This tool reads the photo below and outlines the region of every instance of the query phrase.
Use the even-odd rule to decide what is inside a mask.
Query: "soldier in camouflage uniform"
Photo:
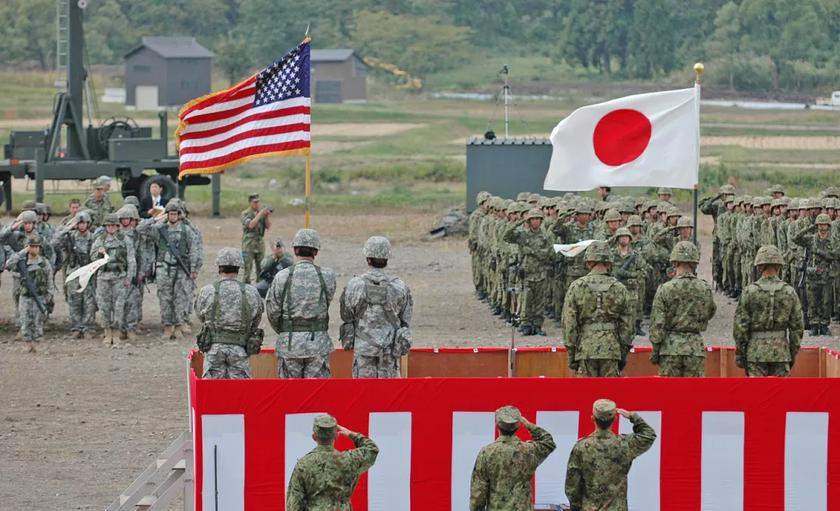
[[[738,216],[735,231],[735,239],[739,249],[741,273],[741,288],[742,290],[754,281],[754,269],[753,262],[757,247],[757,235],[754,231],[753,197],[744,196],[743,210]]]
[[[181,203],[173,200],[167,204],[164,214],[143,221],[136,227],[140,234],[148,237],[156,246],[156,266],[155,275],[157,286],[157,294],[160,302],[161,320],[164,327],[164,336],[168,339],[181,339],[185,332],[183,328],[188,315],[188,303],[200,266],[200,254],[197,248],[200,243],[195,234],[182,220]]]
[[[76,198],[71,198],[68,204],[68,215],[62,218],[60,222],[60,226],[65,226],[71,222],[74,219],[76,214],[81,209],[81,203],[80,199]]]
[[[54,242],[55,251],[62,254],[61,258],[68,274],[91,262],[90,255],[93,242],[93,237],[90,231],[91,217],[87,212],[82,211],[78,213],[75,219],[60,228],[56,235]],[[71,329],[75,338],[80,339],[86,335],[91,339],[96,328],[95,315],[97,309],[95,291],[95,286],[89,284],[83,291],[79,292],[80,286],[78,279],[75,279],[65,285],[65,298],[68,304]]]
[[[650,449],[656,439],[656,432],[636,413],[617,408],[613,400],[599,399],[593,405],[593,420],[596,426],[595,431],[588,436],[578,441],[571,451],[567,466],[565,492],[570,504],[570,511],[627,511],[627,477],[633,460]],[[633,426],[633,434],[616,435],[610,430],[617,413],[629,420]]]
[[[132,342],[136,340],[136,329],[142,317],[143,293],[143,285],[148,262],[144,259],[144,251],[142,246],[145,238],[137,231],[136,227],[140,220],[139,214],[135,206],[127,204],[117,210],[117,216],[120,222],[121,233],[125,236],[134,247],[135,261],[135,273],[127,275],[129,282],[126,292],[125,304],[120,323],[120,339],[127,339]]]
[[[264,257],[261,264],[261,271],[258,281],[255,285],[261,296],[265,297],[276,274],[295,263],[292,255],[286,252],[283,240],[278,238],[273,243],[271,253]]]
[[[356,487],[359,477],[373,465],[379,452],[377,445],[363,434],[351,431],[338,424],[333,416],[323,415],[315,418],[313,426],[313,438],[318,446],[297,461],[291,476],[286,494],[286,511],[352,511],[350,499]],[[356,449],[337,451],[333,445],[337,432],[353,441]]]
[[[314,261],[321,247],[320,237],[317,231],[310,229],[299,229],[292,242],[296,260],[295,264],[277,274],[266,296],[266,312],[272,328],[280,335],[276,343],[276,355],[278,359],[278,377],[283,378],[330,378],[329,357],[334,348],[328,332],[329,320],[329,307],[336,290],[335,273],[330,269],[317,266]]]
[[[733,334],[736,344],[736,364],[747,371],[748,376],[788,376],[799,350],[804,328],[800,301],[793,288],[778,278],[779,271],[784,264],[784,258],[775,246],[762,246],[756,253],[755,264],[761,278],[743,290],[737,307],[734,321]]]
[[[581,241],[595,239],[593,228],[590,222],[591,215],[593,211],[591,205],[581,200],[575,208],[575,221],[569,223],[559,220],[553,228],[553,232],[557,237],[559,244],[573,244]],[[583,253],[571,258],[564,259],[564,278],[563,291],[560,301],[564,302],[572,283],[589,272]],[[562,302],[558,307],[563,310]]]
[[[214,379],[247,379],[251,377],[249,355],[246,350],[249,340],[258,329],[264,309],[263,301],[256,289],[249,284],[238,281],[238,272],[244,263],[241,251],[230,247],[224,247],[217,253],[216,261],[220,279],[215,283],[204,286],[197,294],[195,310],[198,318],[203,324],[209,347],[204,356],[204,371],[203,378]]]
[[[123,317],[126,297],[130,283],[130,275],[136,274],[136,261],[133,242],[119,230],[119,221],[116,214],[110,212],[103,221],[106,230],[96,238],[91,246],[91,260],[96,260],[108,255],[109,260],[103,267],[98,270],[96,277],[96,291],[97,305],[102,314],[104,328],[102,342],[107,345],[117,344],[113,334],[119,330]]]
[[[563,311],[564,343],[568,353],[569,365],[580,376],[619,376],[626,363],[626,358],[632,346],[634,312],[631,308],[626,288],[608,273],[612,264],[612,255],[606,242],[596,240],[586,249],[585,260],[590,273],[572,283],[567,293]]]
[[[83,206],[90,211],[94,227],[101,226],[106,214],[113,212],[114,209],[106,192],[106,182],[100,178],[94,182],[94,192],[88,197]]]
[[[552,263],[554,254],[551,241],[547,238],[541,227],[544,216],[538,209],[531,209],[525,216],[523,220],[509,225],[503,235],[503,240],[517,246],[521,259],[520,268],[523,273],[522,280],[524,284],[524,307],[522,311],[522,319],[521,332],[525,335],[546,335],[542,328],[548,291],[547,270]]]
[[[23,210],[14,222],[4,227],[0,232],[0,245],[6,245],[9,251],[14,252],[18,252],[24,249],[28,239],[38,237],[37,228],[38,217],[34,210]],[[12,272],[13,278],[12,290],[15,306],[15,321],[17,325],[20,325],[19,289],[21,284],[20,279],[16,272]],[[52,249],[50,245],[40,247],[41,254],[47,253],[51,253]],[[20,340],[22,334],[20,331],[16,337],[16,340]],[[49,260],[52,259],[44,254],[45,259]]]
[[[522,511],[533,509],[532,482],[536,468],[557,448],[549,432],[524,418],[518,409],[512,406],[506,406],[496,410],[495,416],[500,435],[495,442],[483,447],[479,452],[472,472],[469,510],[474,511],[499,510]],[[534,440],[523,442],[515,435],[521,425],[525,426]]]
[[[700,200],[698,205],[701,212],[707,215],[712,216],[714,224],[712,233],[713,239],[713,252],[712,256],[714,281],[720,290],[724,288],[723,275],[723,255],[722,250],[724,242],[721,231],[722,216],[726,214],[727,210],[727,199],[731,199],[734,196],[735,190],[733,186],[728,183],[720,187],[718,195],[714,197],[706,197]]]
[[[27,238],[24,248],[10,257],[7,263],[7,268],[16,273],[21,282],[20,287],[17,292],[19,296],[18,305],[18,315],[20,319],[21,335],[25,343],[25,352],[36,352],[35,344],[43,337],[43,329],[46,316],[41,310],[37,302],[45,306],[53,302],[53,273],[51,264],[44,256],[40,255],[41,241],[39,236],[35,235]],[[25,261],[27,275],[19,275],[17,265],[20,260]],[[37,295],[33,295],[29,288],[25,283],[28,279]]]
[[[244,283],[250,283],[252,265],[254,268],[255,281],[260,277],[262,259],[265,253],[264,240],[265,231],[271,228],[270,208],[262,207],[259,194],[250,194],[249,199],[249,208],[241,213],[240,220],[243,228],[242,241],[242,251],[245,264],[243,278]]]
[[[641,252],[631,245],[633,237],[631,231],[626,227],[617,228],[612,251],[613,259],[612,276],[624,285],[628,292],[628,298],[630,302],[630,307],[633,312],[635,332],[636,335],[644,335],[641,325],[643,314],[642,309],[645,291],[645,284],[646,276],[650,269]]]
[[[486,297],[486,291],[484,279],[482,248],[479,244],[479,232],[483,218],[487,215],[487,210],[484,205],[491,196],[488,192],[483,191],[478,193],[477,198],[477,207],[470,215],[468,225],[468,246],[471,257],[471,266],[474,285],[477,297],[481,300]]]
[[[702,335],[716,310],[711,286],[704,280],[697,277],[695,271],[700,259],[699,251],[691,242],[681,241],[675,245],[670,257],[675,270],[675,276],[659,288],[654,299],[651,317],[650,340],[653,347],[651,362],[659,366],[659,376],[681,376],[700,377],[704,376],[705,364]]]
[[[829,329],[832,313],[832,276],[834,266],[840,263],[840,249],[830,234],[831,218],[825,214],[821,214],[816,217],[815,223],[802,230],[793,238],[792,242],[804,248],[808,258],[806,269],[806,289],[808,301],[808,317],[812,335],[831,335]]]
[[[413,302],[409,288],[400,278],[389,275],[384,271],[391,256],[391,246],[386,237],[374,236],[367,240],[363,250],[369,269],[364,274],[351,278],[340,297],[342,325],[340,332],[340,342],[345,350],[353,350],[353,361],[352,374],[354,378],[396,378],[400,376],[399,365],[400,357],[407,355],[411,346],[411,334],[409,329],[413,310]]]

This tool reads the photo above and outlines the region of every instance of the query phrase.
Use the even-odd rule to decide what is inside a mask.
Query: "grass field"
[[[315,207],[390,207],[437,208],[464,203],[465,140],[490,128],[502,131],[503,108],[491,101],[432,99],[426,95],[398,92],[376,83],[371,87],[373,99],[365,104],[341,105],[313,105],[313,164]],[[747,193],[755,194],[777,181],[789,188],[791,194],[814,194],[829,184],[840,184],[840,113],[815,111],[752,111],[740,109],[711,107],[703,109],[701,122],[703,139],[701,185],[705,189],[730,180]],[[303,195],[303,160],[293,158],[258,160],[231,170],[223,177],[222,209],[228,213],[242,209],[244,194],[258,189],[268,202],[279,208],[298,209],[288,203]],[[34,130],[48,125],[51,114],[54,76],[47,73],[0,74],[0,140],[7,141],[9,131],[17,127]],[[511,113],[511,134],[518,136],[546,136],[557,122],[586,100],[515,100]],[[147,125],[158,126],[155,112],[127,112],[121,105],[99,104],[100,116],[128,115]],[[187,196],[200,213],[209,209],[210,187],[192,187]],[[80,193],[76,191],[48,195],[48,201],[60,212],[69,197]],[[537,59],[525,68],[537,78],[547,64]],[[32,194],[16,186],[16,201]],[[100,77],[97,81],[100,94],[107,80]],[[169,122],[171,133],[176,126],[174,111]],[[568,69],[554,72],[559,77],[568,75]],[[445,78],[448,84],[458,77]]]

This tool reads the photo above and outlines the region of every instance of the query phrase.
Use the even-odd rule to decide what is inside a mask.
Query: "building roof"
[[[342,62],[347,60],[356,52],[352,49],[313,49],[311,52],[311,62]]]
[[[147,36],[142,38],[142,43],[127,53],[124,58],[127,58],[143,48],[147,48],[164,58],[210,58],[214,57],[214,53],[206,48],[197,43],[194,37],[175,37],[153,36]]]

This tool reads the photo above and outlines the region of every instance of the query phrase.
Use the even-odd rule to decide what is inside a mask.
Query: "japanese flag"
[[[686,89],[630,96],[580,108],[561,121],[553,130],[550,137],[553,147],[550,164],[544,183],[545,190],[570,191],[590,190],[600,186],[663,186],[692,189],[698,182],[699,152],[699,87]]]

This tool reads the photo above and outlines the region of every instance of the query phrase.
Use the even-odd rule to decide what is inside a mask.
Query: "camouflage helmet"
[[[167,203],[167,204],[164,211],[167,213],[172,212],[176,212],[180,214],[181,212],[181,206],[180,201],[172,200]]]
[[[629,213],[631,214],[636,212],[636,204],[635,200],[629,198],[620,202],[619,209],[619,213]]]
[[[315,418],[313,422],[313,433],[315,437],[322,441],[328,441],[334,438],[337,430],[337,421],[333,416],[327,414],[323,415],[320,415]]]
[[[528,199],[530,194],[527,192],[519,192],[516,197],[517,202],[518,201],[527,201]]]
[[[293,238],[292,247],[306,247],[320,250],[321,246],[320,237],[319,233],[313,229],[299,229]]]
[[[532,219],[543,219],[544,217],[543,213],[538,209],[531,209],[526,213],[525,218],[525,220],[528,221]]]
[[[135,196],[133,195],[129,195],[124,198],[124,205],[134,205],[134,206],[139,208],[140,204],[140,203],[139,199]]]
[[[603,220],[606,222],[617,221],[621,221],[622,218],[618,210],[614,209],[610,209],[606,211]]]
[[[83,222],[87,223],[91,223],[91,218],[90,214],[86,211],[80,211],[75,215],[76,221],[76,223]]]
[[[576,205],[575,212],[579,214],[593,214],[593,208],[591,204],[587,201],[582,200]]]
[[[677,223],[677,227],[683,228],[685,227],[689,227],[694,228],[693,221],[690,217],[683,216],[679,218]]]
[[[496,410],[495,415],[496,422],[501,426],[506,428],[513,428],[519,425],[522,417],[519,409],[513,406],[505,406]]]
[[[628,217],[627,224],[627,228],[636,226],[640,227],[644,227],[644,225],[639,215],[630,215],[632,216]]]
[[[541,199],[541,195],[537,193],[532,193],[527,197],[527,202],[532,203],[536,203]]]
[[[669,195],[673,195],[671,188],[667,187],[660,187],[657,192],[657,195],[667,194]]]
[[[829,215],[825,214],[820,214],[816,217],[815,224],[817,225],[826,224],[830,225],[831,223],[831,219]]]
[[[809,209],[821,209],[822,207],[822,199],[812,198],[808,200],[809,205]]]
[[[27,200],[22,202],[21,207],[21,211],[32,210],[32,211],[36,211],[37,209],[37,205],[36,201],[32,200]]]
[[[752,206],[752,203],[753,197],[748,195],[745,195],[741,197],[741,199],[745,206],[750,205],[748,206]]]
[[[628,227],[621,227],[616,230],[615,235],[617,237],[624,236],[628,236],[632,238],[632,234],[629,229]]]
[[[24,210],[19,214],[17,218],[19,222],[26,223],[34,223],[38,221],[38,216],[36,212],[32,210]]]
[[[826,209],[840,209],[840,199],[839,199],[832,197],[828,197],[824,199]]]
[[[783,187],[779,184],[774,184],[768,189],[772,195],[772,193],[780,193],[784,194],[785,192]]]
[[[824,195],[826,197],[831,197],[840,198],[840,189],[834,186],[831,186],[826,189],[825,188]]]
[[[116,213],[110,213],[106,214],[103,221],[103,225],[118,225],[120,224],[118,216]]]
[[[810,209],[810,200],[807,198],[803,198],[799,199],[799,204],[798,209],[801,211]]]
[[[780,198],[778,199],[773,199],[771,202],[771,208],[782,207],[783,207],[787,206],[787,202]]]
[[[371,236],[366,242],[363,249],[363,255],[366,258],[381,259],[390,259],[391,255],[391,245],[388,239],[382,236]]]
[[[244,261],[241,249],[230,247],[223,247],[218,251],[216,258],[216,266],[227,266],[240,268],[244,266]]]
[[[646,200],[642,205],[642,210],[646,212],[650,210],[650,209],[654,209],[657,208],[657,201],[651,200]]]
[[[608,263],[612,263],[612,255],[608,244],[606,241],[596,240],[591,243],[587,248],[585,252],[585,262]]]
[[[133,207],[125,205],[117,210],[116,214],[119,220],[121,220],[125,218],[132,219],[134,218],[134,214],[136,214],[136,210],[133,209]]]
[[[33,234],[33,235],[27,238],[25,242],[25,246],[34,246],[32,245],[40,246],[42,245],[42,241],[41,236],[37,234]]]
[[[676,217],[681,217],[682,215],[681,211],[676,207],[670,207],[667,212],[667,218]]]
[[[660,214],[667,213],[670,209],[672,207],[670,203],[663,201],[661,201],[657,203],[657,213]]]
[[[729,195],[734,195],[735,193],[735,188],[733,185],[729,184],[724,184],[719,188],[719,192],[720,194]]]
[[[670,261],[674,262],[691,263],[695,264],[699,263],[700,257],[699,251],[695,245],[688,241],[679,241],[674,247],[670,255]]]
[[[36,205],[35,211],[40,215],[46,214],[50,214],[50,209],[47,204],[39,202],[37,202]]]
[[[791,199],[788,205],[788,208],[794,210],[798,210],[800,207],[800,199],[796,198],[792,198],[794,199]]]
[[[766,205],[769,206],[772,202],[772,198],[768,196],[762,196],[754,199],[754,206],[757,206],[762,207]]]
[[[783,266],[785,262],[784,258],[778,248],[773,245],[764,245],[759,248],[754,259],[754,266],[765,265],[776,265]]]

